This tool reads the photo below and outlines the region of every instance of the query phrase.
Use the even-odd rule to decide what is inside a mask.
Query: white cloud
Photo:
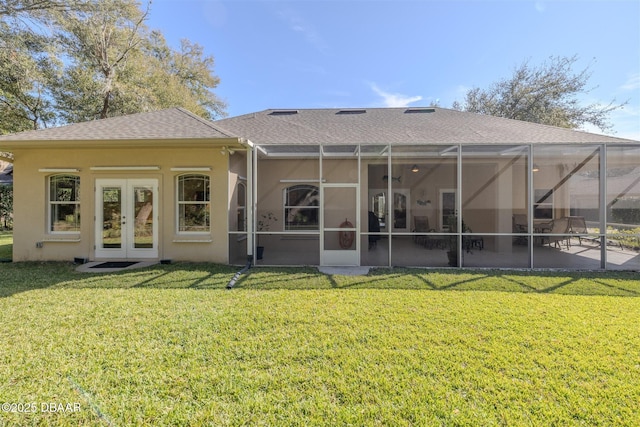
[[[382,97],[384,106],[387,107],[406,107],[413,103],[423,100],[423,96],[408,96],[403,94],[395,93],[390,93],[385,91],[381,89],[374,83],[370,83],[371,88],[378,96]]]
[[[628,79],[621,87],[621,89],[626,90],[636,90],[640,89],[640,73],[634,73],[636,74],[631,74]]]

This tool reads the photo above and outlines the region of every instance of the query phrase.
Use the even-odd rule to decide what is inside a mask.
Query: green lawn
[[[12,232],[0,231],[0,261],[6,260],[10,260],[12,257],[12,247],[13,243]]]
[[[591,273],[484,271],[375,270],[367,277],[326,276],[313,269],[255,269],[231,290],[224,289],[236,270],[223,266],[179,263],[116,274],[81,274],[65,263],[0,264],[0,402],[35,404],[33,413],[0,412],[0,425],[225,425],[324,426],[328,425],[451,426],[640,425],[640,281],[635,273]],[[79,412],[42,412],[50,403],[80,407]]]

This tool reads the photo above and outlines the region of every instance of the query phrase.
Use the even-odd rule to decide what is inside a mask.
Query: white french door
[[[96,179],[96,239],[95,258],[158,258],[158,179]]]

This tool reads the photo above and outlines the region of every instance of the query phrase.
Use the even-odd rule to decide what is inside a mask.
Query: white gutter
[[[257,206],[255,196],[257,193],[257,183],[254,177],[257,166],[255,148],[254,144],[250,141],[246,139],[241,139],[241,144],[248,146],[246,159],[247,181],[246,190],[247,188],[247,207],[246,211],[247,217],[247,257],[252,259],[252,262],[255,263],[254,254],[254,246],[256,224],[255,223],[255,214]]]

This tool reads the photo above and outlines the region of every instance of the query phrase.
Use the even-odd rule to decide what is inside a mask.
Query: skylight
[[[366,113],[366,109],[344,109],[339,111],[335,114],[341,115],[358,114],[362,114]]]
[[[298,113],[298,110],[275,110],[268,114],[271,115],[275,116],[290,115],[294,115]]]
[[[431,108],[429,107],[425,108],[421,107],[418,107],[414,108],[407,108],[409,109],[405,110],[405,113],[433,113],[435,112],[435,108]]]

